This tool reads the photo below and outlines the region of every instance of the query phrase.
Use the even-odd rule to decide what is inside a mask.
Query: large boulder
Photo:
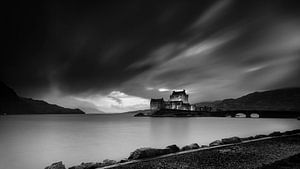
[[[64,164],[63,164],[61,160],[60,162],[58,162],[51,164],[51,165],[46,167],[45,169],[66,169]]]
[[[255,138],[253,136],[249,136],[249,137],[240,138],[242,142],[243,141],[253,140]]]
[[[103,166],[102,163],[96,163],[90,162],[88,163],[82,163],[79,165],[70,167],[69,169],[95,169]]]
[[[278,131],[276,131],[271,133],[270,132],[269,136],[273,137],[276,136],[280,136],[284,134]]]
[[[241,141],[242,140],[238,137],[231,137],[229,138],[225,138],[221,140],[222,144],[227,144],[240,143]]]
[[[192,143],[194,144],[187,145],[181,148],[181,151],[185,151],[195,149],[197,149],[201,147],[196,143]]]
[[[258,139],[267,137],[267,135],[259,134],[261,135],[258,135],[254,136],[254,139]]]
[[[121,163],[127,162],[130,161],[126,158],[122,159],[118,162]]]
[[[164,149],[148,148],[138,148],[140,149],[136,149],[134,152],[133,151],[130,155],[128,159],[132,160],[136,159],[140,159],[154,157],[166,154],[168,154],[169,149]]]
[[[212,142],[208,145],[211,146],[209,147],[221,145],[222,143],[222,141],[221,140],[217,140]]]
[[[295,129],[297,130],[287,131],[282,134],[287,135],[291,135],[295,134],[300,133],[300,129]]]
[[[177,145],[173,144],[174,145],[170,145],[166,147],[166,149],[168,152],[169,153],[173,153],[181,151],[180,150],[180,149]]]
[[[142,117],[146,115],[143,113],[139,113],[134,115],[136,117]]]
[[[115,160],[106,159],[104,160],[103,161],[102,166],[106,166],[113,165],[117,163]]]
[[[67,169],[85,169],[85,167],[81,165],[78,165],[70,167]]]

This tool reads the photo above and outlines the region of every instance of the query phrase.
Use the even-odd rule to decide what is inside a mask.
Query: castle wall
[[[161,99],[151,99],[150,104],[150,109],[153,110],[160,109],[164,108],[164,102],[163,98]]]
[[[212,108],[210,107],[198,107],[194,105],[192,105],[188,103],[188,98],[190,96],[185,93],[185,90],[181,91],[178,92],[174,91],[173,92],[171,96],[170,94],[170,100],[168,101],[164,101],[163,98],[159,99],[151,99],[150,104],[150,108],[151,110],[166,109],[174,109],[181,110],[200,111],[212,111]]]

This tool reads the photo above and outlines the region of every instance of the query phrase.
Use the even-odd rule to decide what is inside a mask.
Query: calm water
[[[293,119],[255,119],[233,118],[150,118],[143,117],[137,118],[128,115],[48,115],[44,116],[36,115],[31,115],[27,116],[0,116],[0,169],[41,169],[53,162],[62,161],[69,167],[82,162],[101,161],[106,158],[117,160],[128,157],[129,153],[139,147],[153,147],[162,148],[173,143],[181,146],[195,142],[199,144],[207,144],[211,141],[225,137],[234,136],[244,137],[259,134],[266,134],[275,131],[283,131],[295,129],[300,127],[300,122]]]

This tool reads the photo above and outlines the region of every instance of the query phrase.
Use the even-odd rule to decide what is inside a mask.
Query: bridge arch
[[[246,118],[248,116],[244,113],[237,113],[236,112],[235,117],[240,118]]]
[[[250,116],[252,118],[259,118],[261,116],[257,113],[251,113]]]

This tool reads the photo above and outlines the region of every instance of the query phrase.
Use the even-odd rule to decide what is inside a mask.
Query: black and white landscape
[[[36,169],[48,167],[47,169],[88,169],[109,166],[118,168],[200,168],[206,165],[216,168],[258,168],[291,167],[297,168],[300,150],[299,140],[300,116],[300,3],[295,0],[169,0],[162,1],[153,0],[106,0],[97,2],[77,1],[43,1],[3,2],[4,27],[3,38],[5,46],[1,55],[0,72],[0,168],[25,169]],[[236,160],[239,155],[244,157],[244,161]],[[150,158],[148,162],[144,162],[143,158]]]

